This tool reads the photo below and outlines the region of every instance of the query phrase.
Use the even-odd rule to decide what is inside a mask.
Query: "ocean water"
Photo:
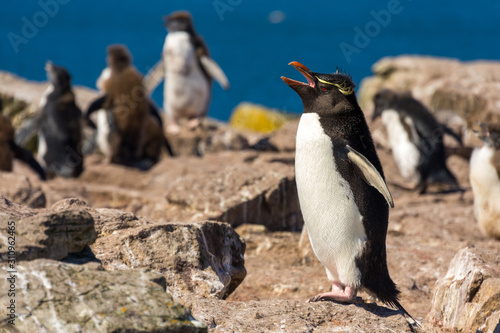
[[[437,1],[423,0],[351,1],[312,0],[308,1],[218,0],[197,1],[191,0],[175,1],[159,0],[137,1],[128,0],[112,1],[41,0],[37,1],[3,1],[0,13],[0,69],[10,71],[32,80],[45,80],[44,64],[48,60],[66,67],[72,75],[73,84],[95,88],[95,82],[105,64],[105,50],[108,44],[125,43],[133,54],[135,66],[144,73],[159,60],[166,32],[163,26],[163,16],[180,9],[189,10],[193,15],[196,29],[205,38],[213,58],[225,71],[231,83],[231,90],[226,92],[215,83],[209,116],[227,121],[233,108],[241,101],[249,101],[291,112],[299,112],[303,109],[299,97],[279,79],[282,75],[301,80],[301,75],[287,63],[297,60],[316,72],[333,72],[339,67],[351,74],[355,82],[371,74],[371,65],[382,57],[410,54],[450,57],[465,60],[485,59],[500,60],[500,2],[481,0],[476,1],[450,0]],[[162,106],[162,90],[159,86],[152,97]]]

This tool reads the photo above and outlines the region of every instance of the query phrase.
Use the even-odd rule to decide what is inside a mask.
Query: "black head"
[[[339,72],[332,74],[322,74],[310,71],[307,67],[297,62],[291,62],[290,65],[294,66],[306,78],[307,83],[293,80],[285,77],[280,77],[283,81],[299,94],[304,104],[304,112],[315,112],[321,114],[338,114],[348,112],[354,109],[359,109],[355,95],[355,85],[350,76]]]
[[[496,123],[486,124],[480,122],[479,125],[482,128],[479,130],[474,130],[474,132],[483,143],[485,145],[493,148],[496,150],[500,150],[500,123]]]
[[[374,95],[373,100],[375,106],[374,111],[372,115],[372,121],[381,116],[384,110],[391,109],[397,104],[399,100],[404,99],[413,99],[411,92],[412,91],[398,92],[388,89],[382,89]]]
[[[176,11],[167,16],[164,17],[165,26],[169,32],[185,31],[194,34],[194,27],[192,18],[191,14],[187,11]]]
[[[113,69],[121,70],[129,66],[132,62],[132,57],[128,49],[125,45],[115,44],[108,46],[107,51],[107,62],[109,67]]]
[[[64,90],[70,88],[71,84],[71,77],[67,70],[63,67],[54,65],[51,61],[47,61],[45,67],[48,79],[53,86]]]

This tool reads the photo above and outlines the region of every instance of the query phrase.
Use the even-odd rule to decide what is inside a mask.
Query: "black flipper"
[[[107,98],[107,94],[96,99],[92,102],[88,108],[86,113],[85,114],[85,119],[90,127],[94,129],[96,129],[97,128],[95,124],[90,118],[91,113],[92,113],[100,109],[102,109],[102,107],[104,103]]]
[[[13,142],[11,142],[10,147],[11,145],[11,148],[14,153],[14,158],[20,160],[30,166],[39,176],[41,180],[46,180],[46,175],[44,170],[34,158],[32,154],[27,150],[17,145]]]
[[[150,115],[158,121],[158,123],[163,130],[163,122],[157,107],[156,106],[152,101],[149,101],[150,113]]]
[[[167,151],[169,155],[169,156],[173,157],[175,156],[171,147],[168,140],[165,136],[166,135],[163,135],[163,139],[165,148]]]

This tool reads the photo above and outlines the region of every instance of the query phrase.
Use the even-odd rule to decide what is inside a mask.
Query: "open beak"
[[[306,78],[307,82],[307,83],[302,82],[287,78],[287,77],[282,76],[281,79],[288,85],[292,87],[295,86],[311,86],[313,89],[315,86],[315,81],[311,74],[312,72],[306,67],[300,63],[295,61],[288,63],[293,66]]]

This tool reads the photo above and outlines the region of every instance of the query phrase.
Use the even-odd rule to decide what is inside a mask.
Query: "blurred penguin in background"
[[[470,179],[474,195],[474,213],[483,234],[500,240],[500,123],[494,124],[480,124],[481,129],[475,133],[483,143],[482,148],[475,148],[472,154],[470,162]]]
[[[461,138],[446,126],[437,122],[433,115],[418,101],[408,92],[400,93],[387,89],[378,92],[374,97],[375,109],[371,120],[381,117],[387,131],[394,159],[402,176],[408,180],[414,183],[414,188],[421,193],[426,193],[429,184],[437,184],[445,187],[445,191],[461,190],[456,178],[446,166],[446,159],[443,141],[443,132],[451,135],[462,145]]]
[[[71,77],[65,68],[52,64],[49,60],[46,64],[45,68],[50,85],[45,92],[40,104],[40,110],[35,121],[39,129],[38,134],[38,161],[44,169],[48,178],[59,176],[66,178],[77,177],[83,172],[83,155],[81,151],[81,111],[75,103],[75,97],[71,87]]]
[[[208,49],[202,37],[196,33],[190,12],[184,11],[177,11],[165,17],[165,25],[168,31],[163,48],[162,58],[147,74],[145,80],[146,89],[151,93],[164,79],[164,100],[163,105],[166,116],[166,132],[174,134],[180,132],[180,120],[187,120],[188,128],[196,128],[207,114],[211,98],[212,79],[216,80],[224,89],[229,90],[229,82],[225,74],[216,62],[210,58]]]
[[[170,146],[163,133],[162,120],[157,109],[148,98],[143,85],[143,77],[132,64],[132,57],[125,45],[110,45],[107,50],[107,66],[97,81],[97,86],[104,95],[92,102],[85,116],[89,124],[97,129],[97,143],[100,149],[107,157],[110,162],[138,168],[144,170],[148,169],[160,159],[162,146],[165,146],[169,154],[173,155]],[[91,119],[91,114],[96,112],[96,126]]]
[[[40,179],[45,180],[46,176],[44,170],[34,158],[30,152],[17,145],[14,140],[14,129],[10,120],[2,114],[3,108],[2,100],[0,98],[0,171],[6,171],[11,172],[13,169],[13,158],[17,159],[25,163],[39,175]]]

